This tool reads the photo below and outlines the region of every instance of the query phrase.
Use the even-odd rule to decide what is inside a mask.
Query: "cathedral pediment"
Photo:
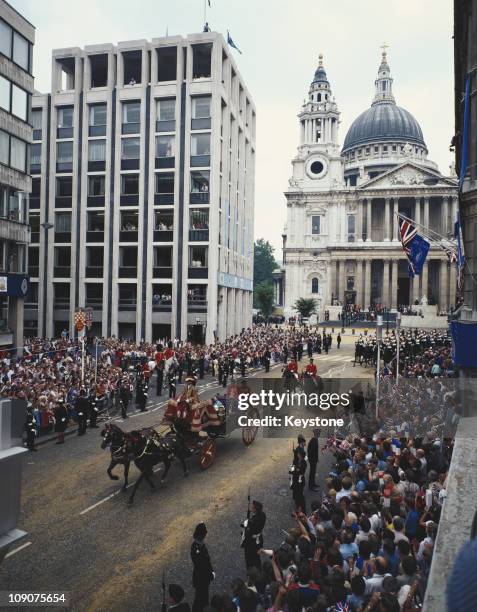
[[[369,189],[393,189],[402,187],[406,188],[413,187],[420,187],[424,188],[430,186],[453,187],[457,187],[457,181],[450,179],[439,174],[439,173],[410,162],[405,162],[404,164],[370,180],[360,185],[358,190]]]

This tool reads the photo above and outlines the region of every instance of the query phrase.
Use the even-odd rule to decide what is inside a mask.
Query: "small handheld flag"
[[[227,29],[227,41],[228,45],[236,50],[241,54],[242,54],[241,50],[239,49],[235,43],[230,35],[229,31]]]

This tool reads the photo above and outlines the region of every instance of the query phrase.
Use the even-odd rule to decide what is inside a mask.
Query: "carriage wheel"
[[[215,459],[216,455],[216,444],[215,440],[209,438],[204,444],[201,451],[199,458],[199,464],[201,469],[204,470],[208,469],[213,463]]]
[[[258,430],[258,426],[247,426],[242,428],[242,435],[243,445],[247,446],[251,445],[254,441],[256,437]],[[252,418],[259,418],[258,410],[255,408],[253,409],[249,409],[247,413],[247,417]]]

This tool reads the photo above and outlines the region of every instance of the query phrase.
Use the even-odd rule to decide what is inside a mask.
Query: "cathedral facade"
[[[294,315],[293,306],[298,298],[315,298],[320,314],[332,305],[358,304],[364,309],[375,303],[392,309],[421,301],[436,305],[439,311],[446,311],[456,303],[456,269],[440,247],[431,246],[422,274],[411,279],[399,235],[398,212],[440,234],[451,237],[457,213],[458,194],[457,181],[440,173],[437,165],[428,158],[428,152],[419,123],[409,112],[396,104],[393,92],[393,81],[384,48],[375,84],[375,94],[371,106],[354,120],[340,148],[338,132],[340,114],[321,57],[305,102],[299,114],[300,138],[297,154],[292,161],[293,172],[285,195],[287,203],[287,219],[283,237],[283,269],[275,275],[278,305],[283,306],[286,316]]]

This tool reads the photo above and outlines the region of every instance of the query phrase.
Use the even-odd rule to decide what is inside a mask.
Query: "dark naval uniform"
[[[146,406],[148,395],[148,381],[143,377],[139,385],[138,394],[138,402],[141,413],[147,411]]]
[[[306,504],[304,495],[305,481],[305,475],[307,467],[307,463],[303,455],[298,455],[294,461],[289,471],[291,478],[290,488],[291,488],[296,509],[297,510],[301,509],[302,513],[306,513]]]
[[[35,419],[33,411],[33,408],[30,404],[27,409],[25,424],[26,440],[27,448],[31,451],[36,451],[35,445],[36,425]]]
[[[250,513],[243,525],[244,529],[243,536],[243,540],[241,545],[244,549],[245,559],[247,570],[251,567],[255,567],[260,570],[261,566],[261,561],[259,555],[259,550],[263,548],[263,533],[262,535],[266,520],[266,515],[260,508],[260,511],[255,513]]]
[[[86,433],[88,413],[89,411],[89,402],[83,390],[83,394],[78,397],[76,401],[76,409],[78,420],[78,435],[83,435]]]
[[[126,381],[121,385],[119,394],[121,402],[121,415],[123,419],[128,418],[127,413],[128,407],[130,402],[132,398],[132,394],[130,384]]]
[[[195,590],[195,596],[192,608],[192,612],[201,612],[209,603],[209,587],[210,583],[214,578],[213,569],[208,550],[204,542],[198,540],[194,540],[191,546],[191,558],[193,565],[193,570],[192,583]]]
[[[98,426],[96,423],[98,415],[99,410],[98,405],[98,401],[95,393],[91,392],[89,399],[89,406],[90,410],[89,419],[89,428],[97,428]]]

